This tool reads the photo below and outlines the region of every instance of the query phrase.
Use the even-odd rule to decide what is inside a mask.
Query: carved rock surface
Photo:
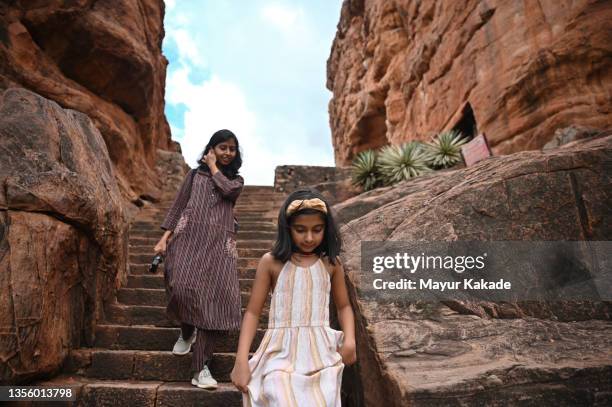
[[[11,87],[24,87],[67,108],[82,112],[89,116],[102,135],[108,149],[123,196],[131,202],[144,194],[157,198],[160,182],[154,169],[157,149],[175,150],[164,114],[164,91],[167,60],[161,53],[164,5],[162,0],[79,0],[75,1],[41,0],[4,2],[0,3],[0,89]]]
[[[545,152],[528,151],[487,159],[469,168],[426,175],[394,186],[372,190],[334,206],[342,231],[346,252],[343,257],[352,302],[357,312],[359,366],[366,406],[383,399],[396,406],[489,405],[606,405],[612,393],[612,328],[610,303],[463,304],[458,302],[438,303],[385,304],[364,300],[360,283],[363,272],[360,267],[360,241],[366,240],[443,241],[470,240],[611,240],[612,233],[612,135],[608,133],[600,138],[581,140]]]
[[[109,300],[118,281],[126,276],[127,252],[127,218],[122,207],[122,199],[104,140],[88,116],[76,111],[62,108],[56,103],[23,89],[12,88],[0,92],[0,187],[0,382],[20,382],[57,371],[70,349],[93,345],[93,333],[96,319],[101,316],[103,302]]]
[[[609,22],[612,18],[612,3],[605,1],[478,1],[345,0],[327,68],[327,87],[334,93],[329,105],[330,121],[337,165],[348,165],[358,151],[415,139],[425,140],[439,131],[456,127],[471,129],[475,123],[477,132],[486,132],[495,155],[540,148],[550,140],[557,129],[573,124],[608,130],[612,119],[612,101],[609,90],[612,86],[612,33]]]

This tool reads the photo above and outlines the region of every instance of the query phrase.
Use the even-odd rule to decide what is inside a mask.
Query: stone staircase
[[[105,320],[97,324],[94,347],[73,350],[60,376],[40,384],[71,385],[77,393],[77,405],[92,406],[110,405],[117,406],[242,406],[241,393],[234,388],[229,376],[234,363],[238,340],[238,332],[228,335],[218,344],[210,366],[213,376],[220,382],[217,390],[203,390],[191,385],[190,365],[192,353],[184,356],[174,356],[171,350],[180,333],[179,322],[168,319],[165,312],[166,302],[162,264],[155,275],[148,272],[148,268],[153,256],[153,248],[163,232],[159,227],[174,196],[173,192],[165,194],[166,199],[156,207],[142,210],[130,227],[129,254],[130,267],[126,285],[118,289],[115,301],[106,305]],[[237,237],[239,282],[241,287],[243,312],[248,302],[257,264],[261,256],[271,248],[275,235],[276,216],[285,196],[266,186],[245,186],[235,208],[240,227]],[[269,298],[262,312],[260,324],[250,352],[257,348],[267,325]]]

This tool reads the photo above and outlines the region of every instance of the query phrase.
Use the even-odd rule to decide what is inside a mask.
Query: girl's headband
[[[293,200],[287,208],[286,212],[286,216],[290,216],[294,212],[299,209],[304,209],[308,208],[317,210],[327,214],[327,208],[325,204],[321,199],[317,198],[311,199],[299,200]]]

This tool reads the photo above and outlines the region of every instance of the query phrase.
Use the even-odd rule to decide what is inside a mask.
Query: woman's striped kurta
[[[281,406],[286,407],[312,406],[328,407],[341,405],[340,391],[344,365],[338,350],[344,338],[344,333],[329,327],[329,301],[331,285],[330,274],[320,258],[316,263],[309,267],[300,267],[290,261],[285,263],[278,277],[270,305],[268,328],[259,347],[248,362],[251,375],[247,394],[243,394],[243,407]]]
[[[195,326],[201,329],[218,330],[238,330],[241,322],[241,300],[237,269],[237,254],[233,216],[233,206],[242,189],[245,180],[239,176],[231,181],[219,171],[212,176],[209,172],[192,169],[187,176],[161,227],[162,229],[173,230],[167,249],[164,274],[169,301],[167,310],[170,317]]]

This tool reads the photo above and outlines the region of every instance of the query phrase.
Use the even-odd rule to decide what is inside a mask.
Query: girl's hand
[[[215,154],[213,150],[211,148],[204,158],[205,161],[208,166],[211,167],[215,165],[216,165],[217,159]]]
[[[244,393],[248,392],[247,386],[250,381],[251,377],[251,373],[247,362],[242,362],[236,361],[233,369],[230,375],[231,380],[237,389]]]
[[[349,341],[345,340],[339,351],[340,355],[342,356],[342,360],[345,365],[351,365],[355,363],[357,358],[356,357],[356,345],[354,341]]]
[[[167,247],[167,243],[166,239],[162,238],[156,245],[154,248],[154,251],[156,254],[159,253],[165,254]]]

